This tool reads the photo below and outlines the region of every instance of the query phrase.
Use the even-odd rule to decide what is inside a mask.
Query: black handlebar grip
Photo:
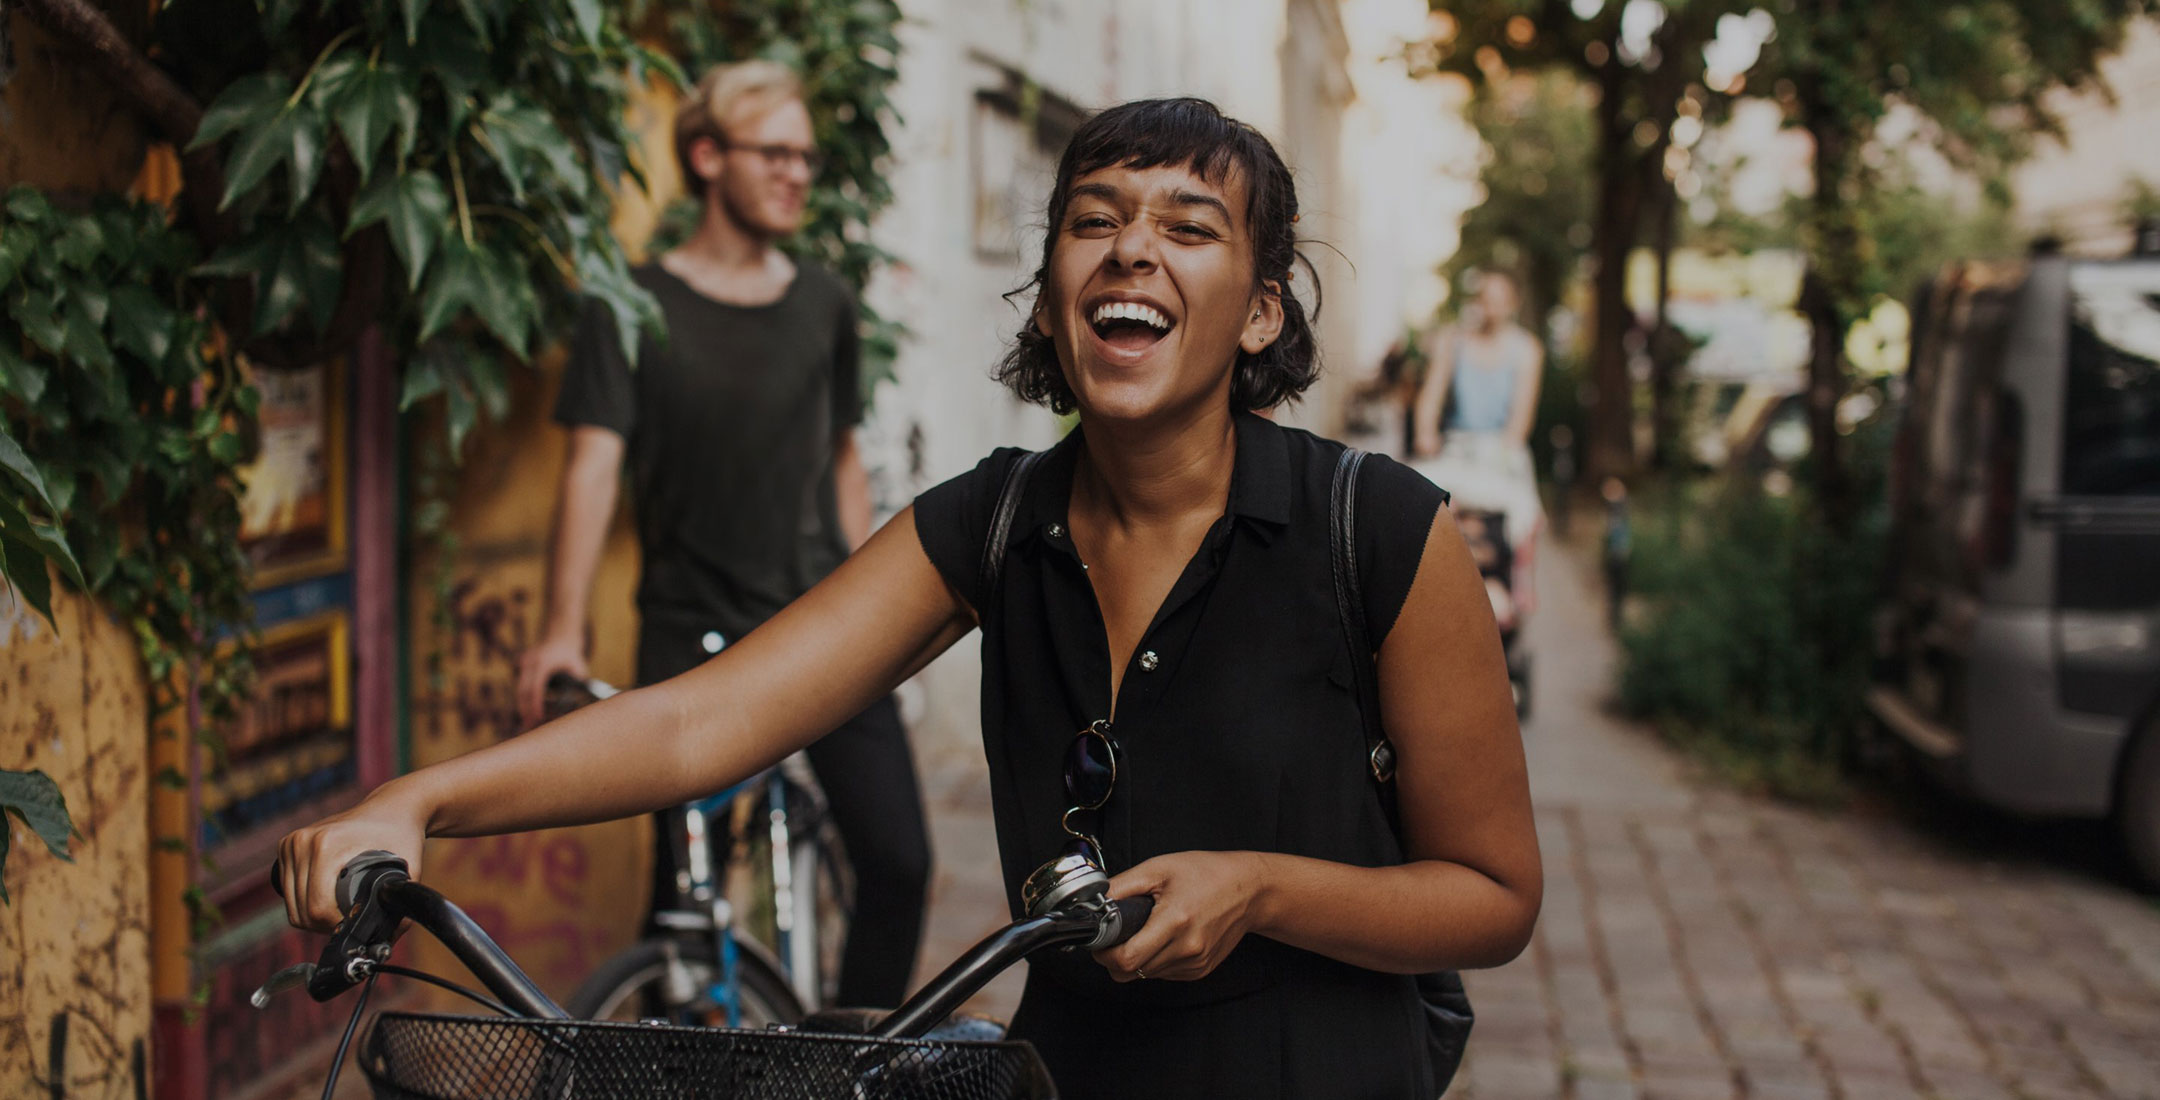
[[[340,870],[337,882],[337,902],[341,912],[349,911],[352,906],[359,873],[376,867],[394,864],[397,871],[409,873],[409,866],[402,858],[383,850],[369,850],[357,855]],[[282,899],[285,895],[282,873],[282,860],[274,860],[269,872],[270,883],[275,894]]]
[[[336,883],[336,900],[340,913],[350,912],[356,900],[357,889],[366,876],[379,870],[393,870],[402,875],[409,875],[409,865],[400,857],[385,850],[369,850],[356,855],[341,868]]]
[[[1104,935],[1098,937],[1096,941],[1088,945],[1090,950],[1103,950],[1120,945],[1139,932],[1150,916],[1154,902],[1152,895],[1144,895],[1110,901],[1115,918],[1105,923]]]

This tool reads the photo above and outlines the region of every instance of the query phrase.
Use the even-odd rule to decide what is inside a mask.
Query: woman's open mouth
[[[1160,341],[1175,324],[1166,315],[1152,306],[1135,302],[1106,302],[1096,307],[1089,319],[1090,326],[1099,340],[1110,348],[1128,355],[1143,353]]]

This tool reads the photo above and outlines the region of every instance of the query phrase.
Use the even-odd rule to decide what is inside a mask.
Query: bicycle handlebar
[[[1099,951],[1125,942],[1144,925],[1153,907],[1152,895],[1123,899],[1089,899],[1041,916],[1015,922],[984,940],[922,988],[872,1032],[875,1037],[893,1039],[920,1038],[959,1008],[966,1000],[1023,957],[1051,946],[1075,946]]]
[[[346,913],[325,946],[319,961],[304,973],[308,992],[316,1001],[327,1001],[359,984],[376,965],[386,961],[401,921],[410,920],[432,934],[506,1006],[531,1018],[568,1019],[570,1015],[545,995],[476,922],[440,893],[411,879],[405,860],[380,850],[361,853],[339,870],[337,900]],[[1099,951],[1125,942],[1146,923],[1154,901],[1149,895],[1111,901],[1097,894],[1038,917],[1016,922],[986,938],[883,1020],[873,1034],[885,1038],[918,1038],[930,1031],[991,980],[1030,953],[1059,945]],[[274,889],[283,897],[281,869],[274,863],[271,874]],[[275,990],[267,984],[259,997]]]
[[[408,919],[433,935],[504,1004],[531,1018],[569,1018],[468,915],[438,892],[411,879],[407,862],[392,853],[376,850],[358,854],[339,871],[336,900],[345,913],[307,977],[305,987],[313,999],[325,1003],[360,983],[374,966],[386,961],[401,923]],[[282,870],[274,862],[271,874],[274,891],[283,897]]]

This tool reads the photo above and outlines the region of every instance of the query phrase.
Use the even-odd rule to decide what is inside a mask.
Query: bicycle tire
[[[812,889],[797,899],[796,929],[808,927],[816,961],[813,981],[795,983],[799,996],[807,987],[817,994],[805,1002],[814,1009],[836,1005],[841,964],[855,909],[851,868],[836,829],[826,820],[807,835],[795,834],[792,845],[797,873],[813,884]]]
[[[677,938],[646,938],[603,962],[576,990],[565,1006],[572,1017],[591,1020],[665,1018],[671,1022],[721,1026],[729,1024],[719,1004],[669,1005],[665,990],[670,952],[689,970],[697,989],[710,989],[720,969],[711,938],[688,935]],[[741,1027],[753,1029],[799,1022],[806,1013],[778,967],[760,949],[739,943],[736,972]]]

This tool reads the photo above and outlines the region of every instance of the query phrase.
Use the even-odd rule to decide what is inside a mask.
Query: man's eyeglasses
[[[825,158],[821,152],[813,148],[798,147],[779,143],[758,145],[735,144],[723,136],[716,139],[718,145],[725,151],[741,151],[754,154],[761,158],[769,170],[781,170],[793,162],[800,161],[809,175],[816,176],[824,166]]]
[[[1118,750],[1109,733],[1110,723],[1106,720],[1098,720],[1076,734],[1067,751],[1063,771],[1065,791],[1070,805],[1061,818],[1061,826],[1068,835],[1086,841],[1100,861],[1101,844],[1092,834],[1075,827],[1073,817],[1084,811],[1099,811],[1107,802],[1115,785],[1118,768]]]

